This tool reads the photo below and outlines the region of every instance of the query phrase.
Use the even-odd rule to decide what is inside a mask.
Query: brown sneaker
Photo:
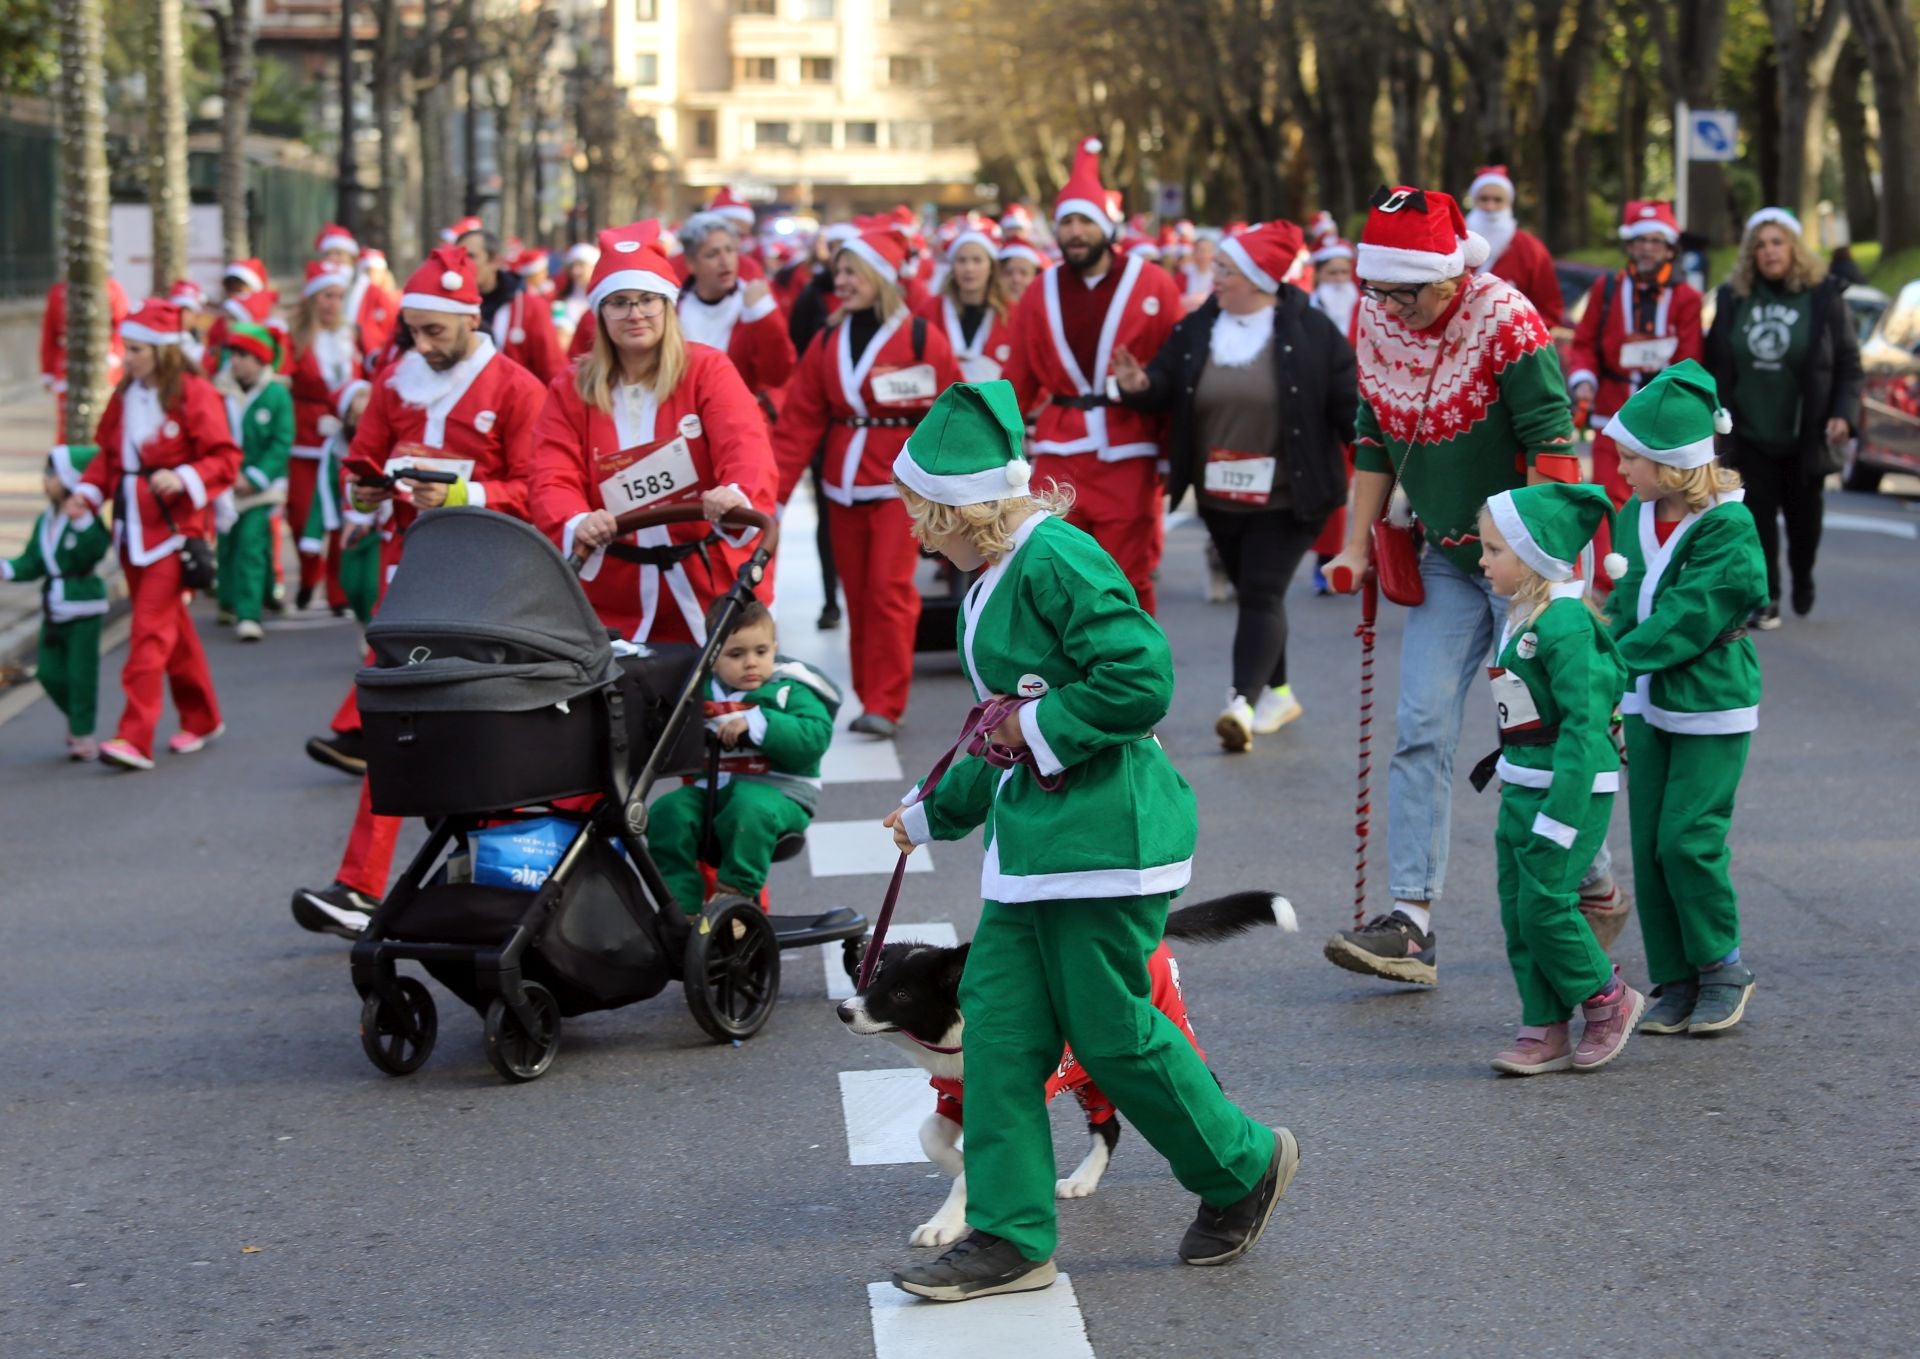
[[[1609,879],[1603,892],[1581,893],[1577,904],[1601,948],[1609,952],[1631,916],[1632,898]]]
[[[1495,1070],[1507,1075],[1528,1076],[1566,1070],[1574,1063],[1568,1023],[1564,1022],[1546,1026],[1522,1026],[1512,1044],[1491,1061]]]
[[[1572,1059],[1572,1068],[1577,1071],[1592,1071],[1604,1066],[1616,1057],[1631,1037],[1646,1006],[1646,997],[1622,981],[1611,1000],[1591,1000],[1582,1005],[1585,1027]]]

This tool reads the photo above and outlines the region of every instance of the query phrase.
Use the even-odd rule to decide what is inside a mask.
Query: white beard
[[[316,330],[312,338],[312,350],[323,378],[329,388],[337,388],[354,376],[357,356],[357,331],[351,323],[345,322],[335,330]]]
[[[1221,311],[1217,317],[1210,335],[1210,362],[1224,368],[1242,368],[1251,365],[1270,341],[1272,336],[1275,308],[1263,307],[1256,312],[1245,316]]]
[[[1312,295],[1313,304],[1331,319],[1343,336],[1350,333],[1352,317],[1359,300],[1358,286],[1351,281],[1322,283],[1315,286]]]
[[[456,400],[470,383],[474,374],[494,357],[495,350],[490,337],[476,333],[474,351],[445,372],[436,372],[417,351],[409,351],[393,368],[387,382],[396,396],[406,405],[430,410],[451,396]]]
[[[1500,259],[1510,244],[1518,226],[1511,208],[1496,215],[1475,207],[1465,216],[1468,229],[1484,238],[1490,247],[1486,261],[1476,269],[1476,273],[1485,273]]]

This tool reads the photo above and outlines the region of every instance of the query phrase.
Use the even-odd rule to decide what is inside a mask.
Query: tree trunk
[[[377,31],[371,62],[373,116],[378,136],[377,185],[373,220],[368,235],[375,244],[390,252],[397,248],[397,192],[400,176],[396,121],[400,78],[398,0],[374,0]]]
[[[100,0],[60,0],[61,223],[66,287],[67,390],[65,396],[66,427],[72,440],[89,441],[104,403],[109,343],[110,310],[107,292],[108,224],[108,176],[106,160],[104,78],[105,36]]]
[[[1602,25],[1601,0],[1535,0],[1537,84],[1535,88],[1534,115],[1541,194],[1537,216],[1539,230],[1549,248],[1557,254],[1576,247],[1585,236],[1585,178],[1576,173],[1574,149],[1580,134],[1580,112],[1588,77],[1594,62]],[[1568,4],[1572,3],[1572,26],[1563,44],[1560,39]]]
[[[1648,19],[1658,49],[1661,78],[1670,107],[1682,101],[1695,108],[1710,107],[1724,43],[1729,0],[1671,0],[1667,6],[1649,8]],[[1731,236],[1722,165],[1714,162],[1697,162],[1676,167],[1676,176],[1687,175],[1688,220],[1681,225],[1716,241]]]
[[[1842,44],[1830,96],[1831,117],[1840,153],[1844,207],[1853,241],[1876,239],[1878,232],[1878,194],[1872,175],[1869,154],[1869,142],[1862,92],[1867,79],[1866,60],[1856,33]]]
[[[1880,133],[1878,148],[1881,175],[1879,233],[1883,256],[1920,246],[1920,177],[1913,172],[1920,154],[1920,35],[1909,0],[1847,0],[1872,77]]]
[[[1801,24],[1797,0],[1768,0],[1768,15],[1775,46],[1775,101],[1779,121],[1777,182],[1770,200],[1791,207],[1806,225],[1816,221],[1828,102],[1838,57],[1849,28],[1844,0],[1814,0],[1815,9],[1808,24]]]
[[[152,294],[164,296],[173,282],[187,273],[188,187],[181,0],[150,0],[151,15],[146,48],[147,115],[150,152],[148,181],[152,220]]]
[[[250,0],[232,0],[229,13],[217,16],[223,76],[219,180],[223,257],[230,262],[251,255],[248,210],[248,181],[244,142],[249,128],[251,99],[256,77],[253,5]]]

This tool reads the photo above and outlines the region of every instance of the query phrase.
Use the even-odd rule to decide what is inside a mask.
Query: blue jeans
[[[1422,554],[1419,567],[1426,594],[1424,605],[1408,610],[1401,656],[1400,694],[1396,714],[1396,743],[1388,774],[1388,841],[1389,891],[1395,900],[1432,902],[1442,895],[1449,853],[1453,767],[1469,692],[1483,675],[1507,609],[1506,600],[1496,597],[1484,575],[1469,576],[1430,546]],[[1579,886],[1584,889],[1610,874],[1611,853],[1604,843]]]

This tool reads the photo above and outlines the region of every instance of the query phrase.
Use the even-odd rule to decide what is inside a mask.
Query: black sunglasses
[[[1362,282],[1358,285],[1360,292],[1373,299],[1392,304],[1404,309],[1410,309],[1418,303],[1425,284],[1408,287],[1384,288]]]

